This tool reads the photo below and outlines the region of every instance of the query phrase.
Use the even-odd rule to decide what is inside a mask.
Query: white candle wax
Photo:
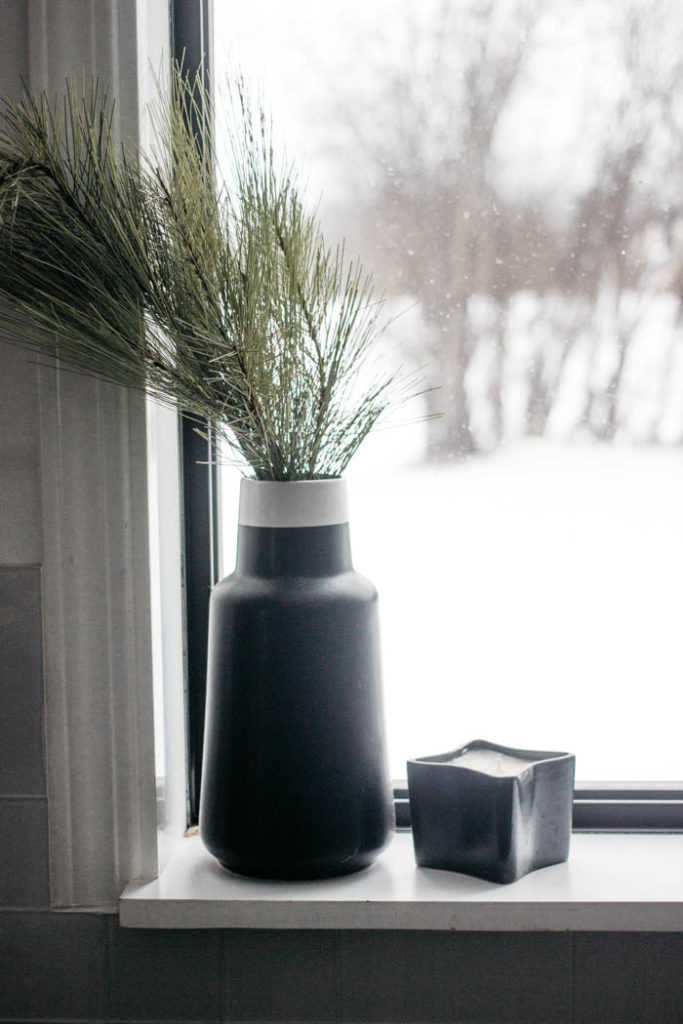
[[[446,763],[468,768],[494,776],[501,777],[519,775],[536,762],[532,760],[514,756],[491,749],[483,748],[476,748],[464,752]]]

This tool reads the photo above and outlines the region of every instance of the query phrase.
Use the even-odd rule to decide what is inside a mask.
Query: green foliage
[[[192,413],[227,440],[260,479],[291,480],[338,476],[388,405],[401,396],[392,373],[367,369],[383,327],[369,276],[340,249],[328,250],[315,218],[305,211],[292,173],[275,160],[268,123],[259,104],[253,107],[241,81],[229,91],[231,158],[226,181],[215,181],[211,100],[197,81],[189,85],[178,70],[169,95],[161,91],[154,112],[159,151],[151,158],[127,151],[115,142],[113,102],[97,83],[80,93],[72,83],[59,103],[27,95],[18,103],[6,101],[0,133],[0,293],[6,304],[0,331],[5,339],[35,346],[83,372],[145,391],[153,398]]]

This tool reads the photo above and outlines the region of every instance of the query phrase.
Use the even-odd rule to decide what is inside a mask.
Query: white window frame
[[[40,487],[42,509],[45,736],[50,856],[50,897],[52,907],[115,910],[122,887],[132,878],[153,878],[157,873],[146,442],[145,398],[116,387],[43,365],[36,369],[29,357],[25,372],[38,374],[38,417],[40,428]],[[8,0],[2,13],[27,31],[27,48],[5,54],[0,76],[3,94],[20,95],[23,81],[31,92],[63,93],[66,79],[94,75],[109,83],[116,98],[118,135],[142,146],[148,141],[145,109],[154,89],[154,77],[169,59],[168,0],[122,0],[78,6],[78,19],[70,0]]]

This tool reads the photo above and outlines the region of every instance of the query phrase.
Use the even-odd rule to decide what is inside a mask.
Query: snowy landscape
[[[354,566],[379,588],[382,633],[385,710],[392,777],[404,778],[406,758],[444,752],[477,737],[512,746],[568,750],[577,754],[577,777],[582,780],[669,780],[681,778],[680,723],[682,710],[681,582],[683,573],[683,451],[526,441],[486,458],[453,467],[395,466],[378,473],[373,448],[388,443],[378,434],[349,473]],[[226,572],[234,559],[236,478],[228,471],[223,519]]]
[[[354,567],[375,582],[380,594],[386,717],[392,777],[404,779],[406,758],[444,752],[477,737],[507,745],[574,751],[579,780],[683,780],[679,727],[682,710],[683,648],[679,640],[683,544],[683,395],[681,155],[683,151],[683,63],[677,41],[683,28],[683,8],[673,0],[550,0],[538,10],[524,0],[376,3],[253,0],[249,6],[226,3],[217,10],[217,80],[239,65],[272,102],[276,132],[310,189],[329,239],[344,238],[375,276],[392,314],[404,311],[389,331],[384,358],[419,369],[434,390],[397,420],[438,413],[432,420],[377,431],[349,467]],[[221,491],[223,572],[234,562],[237,474],[226,468]]]

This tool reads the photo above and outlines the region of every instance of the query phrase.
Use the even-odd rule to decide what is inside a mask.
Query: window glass
[[[386,358],[421,368],[433,392],[394,415],[395,422],[369,439],[349,467],[354,563],[380,590],[386,715],[392,774],[404,778],[406,758],[449,750],[477,736],[509,745],[573,750],[581,780],[672,780],[683,778],[679,734],[681,699],[680,589],[683,575],[683,360],[680,307],[683,255],[680,167],[683,158],[682,7],[674,0],[553,0],[543,4],[526,0],[342,0],[215,4],[215,82],[238,67],[263,87],[280,142],[297,165],[331,243],[345,236],[349,254],[360,253],[397,317],[386,337]],[[236,474],[226,469],[223,478],[223,572],[231,571],[234,557]]]

